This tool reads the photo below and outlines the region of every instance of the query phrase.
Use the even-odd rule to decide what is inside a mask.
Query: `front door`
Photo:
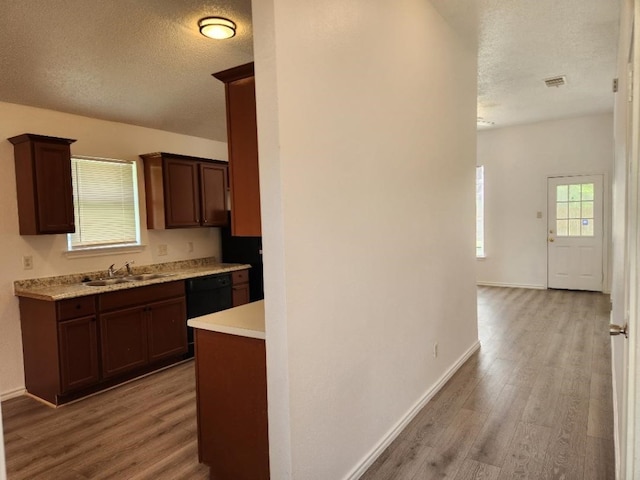
[[[547,228],[548,262],[548,288],[597,291],[602,291],[603,287],[603,175],[590,175],[588,176],[568,176],[548,178],[548,224]]]

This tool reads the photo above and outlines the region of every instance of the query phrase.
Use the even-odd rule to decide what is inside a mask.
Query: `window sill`
[[[125,246],[119,246],[101,247],[70,250],[63,252],[63,256],[70,258],[82,258],[89,257],[106,256],[127,253],[137,253],[143,251],[147,247],[144,245],[127,245]]]

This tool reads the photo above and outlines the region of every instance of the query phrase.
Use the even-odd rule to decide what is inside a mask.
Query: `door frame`
[[[545,205],[546,207],[543,225],[546,257],[545,272],[545,289],[549,289],[549,249],[548,234],[549,196],[548,187],[550,178],[585,176],[601,175],[603,180],[602,219],[602,269],[603,275],[602,292],[609,295],[611,287],[610,282],[611,275],[610,268],[610,257],[611,221],[611,185],[609,184],[611,175],[608,172],[587,170],[579,173],[559,173],[547,174],[544,179]]]

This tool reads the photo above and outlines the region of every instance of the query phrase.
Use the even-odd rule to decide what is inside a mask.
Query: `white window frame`
[[[74,167],[74,160],[92,160],[104,162],[111,162],[129,164],[132,169],[133,199],[135,230],[135,241],[123,243],[112,243],[101,245],[72,245],[73,234],[67,234],[67,255],[93,256],[129,252],[141,251],[144,247],[141,243],[141,233],[139,203],[138,178],[137,165],[135,161],[99,157],[95,157],[74,155],[72,158],[72,170]],[[75,208],[77,193],[76,185],[73,185],[74,207],[74,213]],[[80,219],[75,218],[76,228],[80,228]]]
[[[484,166],[476,166],[476,258],[486,258],[485,231],[485,201],[484,203],[485,195],[485,173]]]

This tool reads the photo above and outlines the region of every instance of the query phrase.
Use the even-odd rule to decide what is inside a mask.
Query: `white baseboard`
[[[468,358],[480,348],[480,342],[476,341],[440,378],[432,387],[428,389],[425,393],[386,434],[382,438],[376,445],[360,462],[345,478],[345,480],[358,480],[383,452],[397,437],[409,423],[458,370],[464,364]]]
[[[26,392],[25,388],[19,388],[7,391],[6,391],[0,394],[0,401],[4,401],[24,395]]]
[[[538,289],[545,290],[548,288],[544,285],[528,284],[514,284],[497,282],[477,281],[477,286],[491,286],[498,287],[515,288],[534,289]]]

